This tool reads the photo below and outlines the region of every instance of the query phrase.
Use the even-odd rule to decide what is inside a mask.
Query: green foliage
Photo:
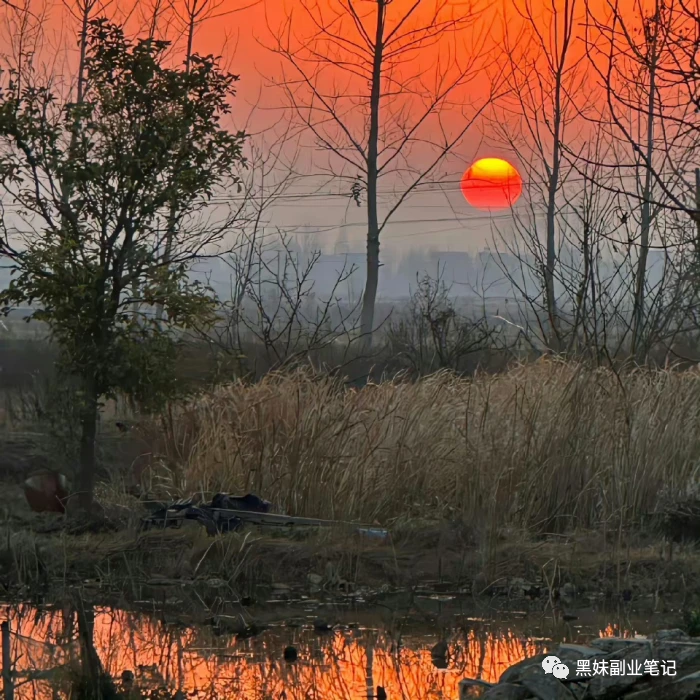
[[[222,186],[240,186],[239,169],[245,166],[242,150],[245,134],[228,132],[220,123],[229,110],[237,76],[221,70],[215,57],[193,57],[189,71],[164,67],[165,41],[127,39],[121,27],[100,19],[90,22],[86,51],[83,100],[80,104],[62,102],[50,87],[21,84],[12,75],[0,97],[0,182],[17,203],[25,225],[17,242],[6,233],[0,251],[13,262],[13,282],[0,296],[5,312],[17,305],[38,305],[33,317],[47,322],[61,349],[64,369],[83,380],[98,397],[122,390],[141,401],[158,401],[176,391],[172,370],[180,331],[214,317],[210,289],[188,280],[187,269],[222,238],[228,227],[193,218]],[[165,323],[155,322],[152,311],[156,304],[164,305]],[[167,240],[168,265],[163,260]]]

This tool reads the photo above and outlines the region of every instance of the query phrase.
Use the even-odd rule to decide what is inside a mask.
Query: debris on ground
[[[241,528],[244,524],[262,526],[285,527],[311,527],[352,526],[361,537],[382,541],[388,539],[389,533],[385,529],[358,524],[311,518],[302,518],[271,512],[272,503],[252,494],[240,496],[218,493],[207,504],[199,503],[195,497],[179,500],[169,505],[159,504],[152,505],[153,512],[142,521],[143,528],[162,527],[178,527],[186,520],[193,520],[203,524],[210,535],[233,531]]]
[[[62,474],[53,470],[43,469],[38,471],[25,480],[23,486],[25,497],[32,511],[39,513],[50,512],[64,514],[66,509],[65,505],[69,495],[67,478]]]

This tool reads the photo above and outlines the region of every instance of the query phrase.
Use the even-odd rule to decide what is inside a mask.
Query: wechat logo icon
[[[552,674],[556,679],[563,680],[567,678],[569,673],[569,669],[567,665],[562,663],[558,657],[554,656],[547,656],[542,662],[542,668],[546,674]]]

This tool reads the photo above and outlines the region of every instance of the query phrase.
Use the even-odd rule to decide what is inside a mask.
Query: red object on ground
[[[35,512],[47,512],[64,513],[66,500],[69,494],[67,480],[64,475],[53,471],[46,471],[31,476],[24,483],[24,490],[26,499],[31,509]]]

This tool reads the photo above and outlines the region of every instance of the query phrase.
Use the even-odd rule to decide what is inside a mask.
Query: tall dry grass
[[[700,460],[700,374],[695,372],[637,371],[619,377],[609,370],[544,359],[500,375],[460,379],[443,372],[414,383],[395,381],[370,386],[357,392],[345,391],[337,381],[303,372],[268,376],[258,383],[225,385],[172,412],[160,449],[170,465],[177,465],[182,490],[254,492],[271,500],[287,512],[295,515],[382,522],[431,514],[461,518],[478,529],[517,527],[539,532],[562,531],[572,527],[628,526],[656,508],[662,498],[686,492],[698,479]]]

